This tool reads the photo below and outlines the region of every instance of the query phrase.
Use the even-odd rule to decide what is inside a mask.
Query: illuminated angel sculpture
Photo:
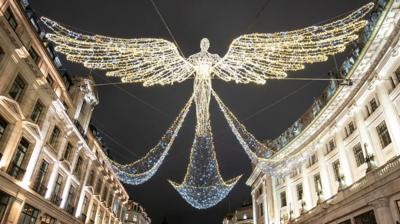
[[[238,181],[240,176],[227,181],[223,180],[220,174],[215,154],[210,120],[209,107],[211,96],[215,96],[219,105],[235,135],[252,161],[256,163],[260,160],[269,158],[272,153],[268,148],[256,140],[239,122],[227,108],[212,89],[212,79],[218,79],[240,83],[246,83],[265,84],[267,79],[282,79],[287,76],[287,72],[304,69],[305,64],[326,61],[329,56],[345,50],[346,45],[357,38],[357,34],[367,23],[363,18],[373,6],[371,2],[342,19],[320,26],[313,26],[288,32],[246,34],[235,39],[231,44],[228,51],[224,57],[209,53],[209,42],[207,38],[202,39],[200,45],[201,51],[187,58],[182,57],[177,48],[172,42],[162,39],[149,38],[129,39],[116,38],[98,35],[90,35],[77,33],[47,18],[41,18],[51,31],[46,37],[57,45],[56,50],[67,55],[68,60],[80,63],[89,68],[107,70],[106,76],[120,77],[122,82],[141,83],[146,86],[173,84],[182,82],[190,78],[194,78],[193,95],[171,127],[163,137],[158,145],[141,159],[131,164],[122,165],[112,161],[116,172],[122,181],[132,184],[140,184],[147,180],[156,172],[169,150],[177,134],[193,100],[196,106],[196,112],[197,124],[188,167],[183,183],[170,182],[186,201],[196,208],[203,209],[214,206],[224,198]]]

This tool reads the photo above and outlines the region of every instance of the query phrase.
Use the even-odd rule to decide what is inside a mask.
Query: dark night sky
[[[223,56],[232,40],[242,34],[252,32],[270,32],[291,30],[315,24],[353,10],[367,3],[367,0],[271,0],[257,20],[256,16],[267,0],[155,0],[169,25],[186,57],[198,51],[201,38],[208,37],[211,43],[210,52]],[[189,206],[167,182],[168,178],[181,183],[184,175],[194,134],[194,112],[193,107],[180,133],[163,165],[151,180],[140,186],[125,186],[132,198],[143,205],[155,224],[160,223],[165,215],[170,224],[214,224],[221,223],[224,215],[228,211],[229,205],[233,208],[240,206],[242,202],[250,200],[250,188],[244,184],[251,172],[250,161],[228,128],[222,114],[217,108],[216,103],[212,101],[211,110],[215,144],[222,175],[226,180],[244,173],[241,180],[226,199],[216,206],[207,210],[196,210]],[[181,84],[170,86],[144,88],[137,84],[98,87],[100,103],[95,109],[92,122],[106,135],[107,145],[112,149],[111,154],[117,161],[126,162],[135,160],[155,145],[177,115],[192,92],[192,79]],[[327,82],[293,81],[269,81],[265,86],[247,85],[239,85],[217,81],[213,82],[214,88],[226,104],[258,139],[275,138],[295,121],[312,104],[313,98],[319,95]],[[159,37],[171,40],[161,21],[148,0],[31,0],[32,7],[39,15],[43,15],[65,24],[88,31],[118,37]],[[304,71],[289,74],[289,76],[306,77],[326,77],[327,72],[335,68],[332,58],[327,62],[308,66]],[[72,75],[85,75],[90,71],[77,64],[64,63]],[[101,71],[92,72],[98,83],[116,81],[116,79],[106,79]],[[270,105],[297,90],[306,84],[309,85],[272,107]],[[339,63],[345,58],[342,54],[336,57]],[[263,108],[262,112],[252,116]]]

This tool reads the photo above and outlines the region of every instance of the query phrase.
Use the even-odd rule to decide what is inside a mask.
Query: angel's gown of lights
[[[189,61],[193,64],[196,69],[196,74],[194,80],[194,100],[196,107],[196,118],[197,120],[195,132],[195,138],[191,149],[190,160],[186,174],[182,183],[178,184],[170,180],[170,182],[185,200],[190,203],[193,207],[200,209],[205,209],[213,206],[225,198],[230,191],[240,178],[239,176],[225,182],[220,174],[213,143],[213,138],[210,121],[209,107],[212,94],[211,73],[211,69],[214,64],[221,60],[219,56],[215,54],[211,54],[207,51],[209,47],[209,40],[204,38],[201,42],[201,52],[200,52],[189,57]]]

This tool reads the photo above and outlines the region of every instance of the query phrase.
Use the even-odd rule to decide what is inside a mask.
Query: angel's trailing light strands
[[[110,159],[110,161],[118,177],[122,182],[133,185],[138,185],[143,183],[150,179],[154,175],[161,165],[168,153],[175,139],[176,138],[189,110],[193,100],[193,96],[192,96],[181,111],[171,126],[162,137],[159,143],[153,148],[142,158],[132,163],[123,165],[114,161]]]
[[[286,77],[288,71],[295,71],[304,69],[305,64],[327,61],[328,56],[344,51],[346,45],[357,38],[357,34],[367,23],[363,18],[373,7],[374,3],[369,3],[342,19],[320,26],[313,26],[293,31],[264,34],[258,33],[242,35],[232,42],[226,55],[222,58],[217,55],[208,52],[209,44],[207,39],[201,40],[201,52],[193,55],[187,59],[181,56],[176,46],[171,42],[163,39],[149,38],[127,39],[95,35],[80,34],[66,28],[47,18],[41,18],[52,32],[45,36],[57,45],[56,50],[67,55],[68,60],[80,63],[89,68],[107,70],[106,75],[121,78],[122,82],[141,83],[145,86],[172,84],[182,82],[193,76],[194,80],[193,96],[196,106],[197,123],[195,137],[192,147],[190,162],[183,183],[179,184],[171,182],[184,199],[194,207],[202,209],[210,207],[216,204],[226,196],[238,180],[238,177],[226,182],[221,177],[215,155],[212,133],[210,124],[209,105],[212,93],[211,79],[217,78],[238,83],[248,83],[265,84],[267,79],[281,79]],[[253,162],[261,163],[272,154],[267,147],[259,145],[257,140],[243,127],[235,117],[229,114],[226,106],[221,106],[222,101],[217,98],[231,128]],[[119,176],[124,178],[129,176],[131,184],[140,184],[151,176],[141,177],[140,173],[149,170],[154,174],[165,156],[157,159],[151,159],[149,164],[146,159],[137,161],[134,166],[130,165],[124,166],[114,164],[117,170],[122,171]],[[131,168],[136,166],[147,168],[143,169]],[[160,148],[168,151],[170,146]],[[273,172],[272,168],[263,170]],[[133,179],[138,176],[137,182]]]

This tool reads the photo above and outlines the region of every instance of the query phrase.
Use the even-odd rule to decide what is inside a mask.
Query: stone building
[[[223,220],[223,224],[253,224],[253,216],[252,205],[250,204],[243,204],[241,208],[236,209],[234,212],[226,214]]]
[[[72,79],[62,66],[50,43],[45,40],[45,31],[27,2],[22,0],[0,0],[0,223],[108,223],[122,223],[129,197],[123,186],[116,177],[108,161],[101,144],[89,125],[93,109],[98,103],[98,97],[91,78],[76,77]]]
[[[143,207],[136,202],[129,200],[127,205],[126,208],[124,223],[129,224],[149,224],[151,223],[151,219],[148,216]]]
[[[282,175],[269,175],[261,172],[261,167],[256,165],[247,183],[252,189],[254,224],[302,223],[307,224],[392,224],[400,220],[400,66],[400,0],[378,0],[374,9],[367,17],[369,24],[360,35],[359,39],[350,47],[350,54],[340,69],[334,75],[345,78],[341,83],[333,80],[313,106],[291,127],[275,140],[265,142],[277,152],[271,158],[279,158],[283,155],[307,152],[311,154],[307,162],[301,164]]]

